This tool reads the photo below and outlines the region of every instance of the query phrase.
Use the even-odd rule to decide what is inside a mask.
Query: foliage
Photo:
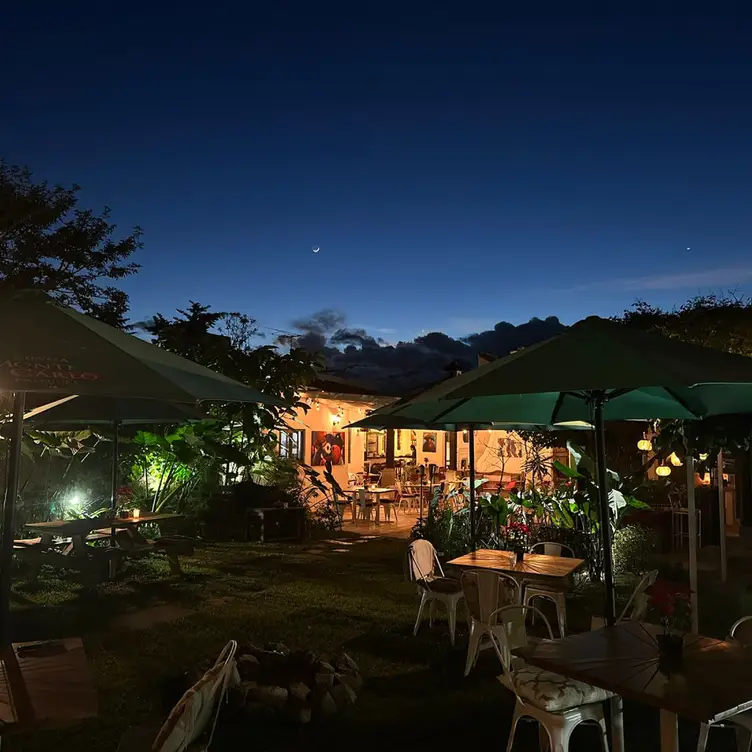
[[[617,319],[630,326],[672,337],[688,342],[748,356],[752,355],[752,298],[730,294],[722,295],[711,294],[694,297],[679,307],[671,310],[665,310],[640,300]]]
[[[630,524],[618,529],[614,533],[612,545],[614,568],[616,574],[632,574],[637,575],[642,574],[651,568],[653,559],[658,547],[658,537],[655,531],[642,525]]]
[[[334,476],[331,467],[326,467],[322,473],[308,466],[301,466],[305,479],[303,483],[302,502],[309,511],[309,517],[312,525],[332,532],[340,530],[342,526],[342,521],[337,510],[336,500],[345,496],[344,492]]]
[[[687,631],[691,628],[691,591],[687,585],[663,579],[659,579],[645,591],[649,597],[649,613],[660,620],[666,629],[672,629]]]
[[[51,186],[46,182],[34,182],[30,170],[0,161],[0,289],[42,289],[67,305],[71,305],[96,318],[118,327],[125,328],[128,299],[126,294],[109,283],[137,273],[138,265],[128,260],[140,246],[141,229],[135,228],[124,238],[114,240],[115,226],[110,221],[110,211],[106,207],[101,214],[78,207],[78,187]]]
[[[122,440],[132,445],[134,454],[131,475],[135,490],[134,503],[155,512],[167,509],[185,511],[186,504],[203,483],[217,478],[224,464],[233,463],[243,467],[249,464],[248,456],[227,441],[228,437],[219,421],[208,420],[183,425],[166,432],[138,431],[135,438]]]
[[[525,458],[522,464],[522,470],[525,476],[529,477],[533,488],[542,484],[550,477],[553,466],[549,451],[556,443],[557,438],[552,431],[522,430],[518,432],[523,440],[525,452]]]

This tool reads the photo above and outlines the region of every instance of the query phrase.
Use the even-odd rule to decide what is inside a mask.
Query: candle
[[[139,519],[140,515],[140,509],[134,509],[133,512],[133,518],[135,519]]]

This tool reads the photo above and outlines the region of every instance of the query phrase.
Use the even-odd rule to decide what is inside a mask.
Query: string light
[[[668,458],[670,463],[676,467],[680,467],[683,465],[682,461],[674,451]]]
[[[664,463],[656,468],[655,473],[660,477],[668,477],[671,473],[671,468]]]
[[[703,462],[707,460],[709,455],[707,454],[709,453],[700,453],[699,456],[699,460]]]

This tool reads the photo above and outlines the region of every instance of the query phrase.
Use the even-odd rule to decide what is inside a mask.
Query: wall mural
[[[522,442],[514,438],[511,434],[507,434],[507,437],[498,437],[499,455],[508,458],[522,458],[523,454],[523,447]]]
[[[312,431],[311,452],[311,466],[324,466],[328,461],[335,465],[345,465],[345,432]]]

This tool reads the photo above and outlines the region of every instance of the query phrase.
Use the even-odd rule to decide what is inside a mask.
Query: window
[[[304,430],[298,430],[296,431],[280,431],[278,441],[279,457],[302,461],[304,460]]]

